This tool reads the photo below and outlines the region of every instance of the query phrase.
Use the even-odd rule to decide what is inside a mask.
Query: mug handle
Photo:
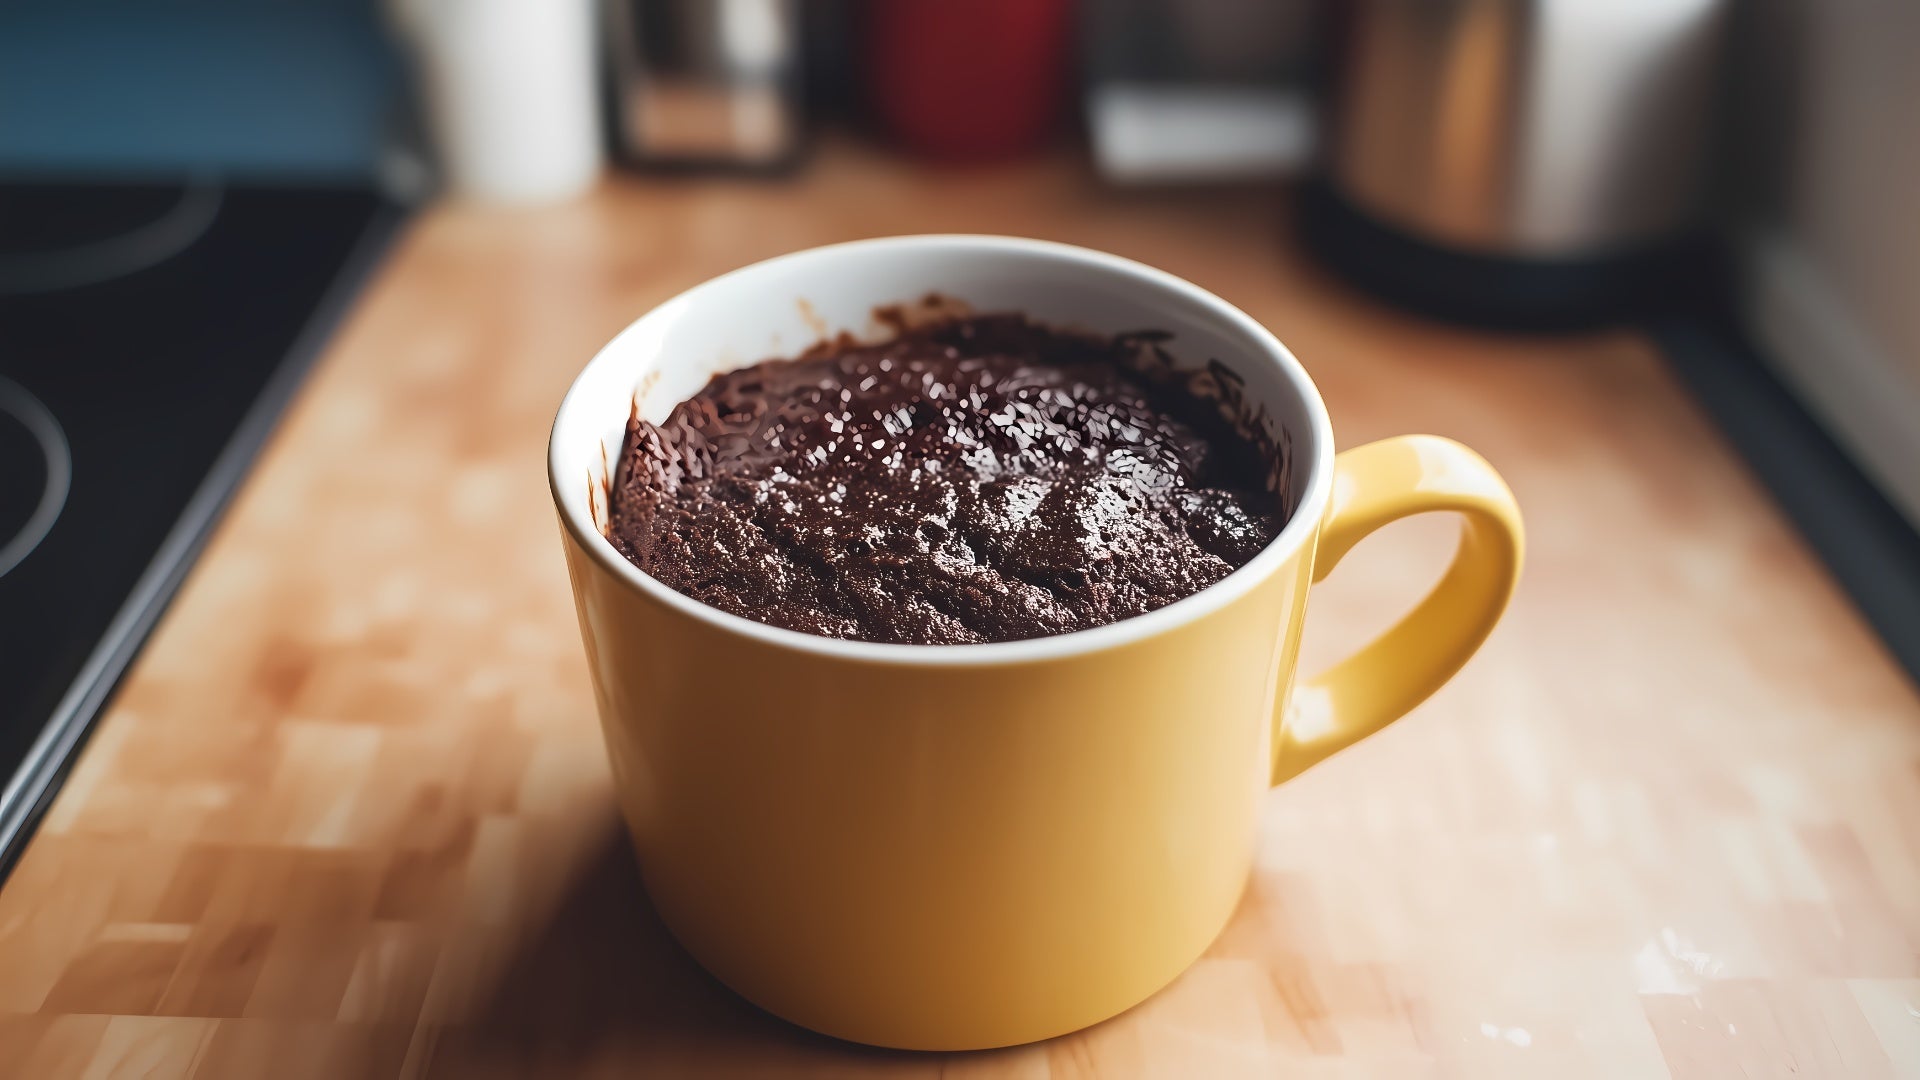
[[[1276,785],[1391,723],[1425,700],[1466,663],[1498,622],[1516,586],[1523,558],[1524,536],[1519,509],[1506,483],[1485,459],[1460,443],[1429,434],[1389,438],[1343,452],[1335,459],[1333,489],[1316,548],[1313,582],[1321,581],[1360,540],[1386,524],[1417,513],[1449,510],[1463,515],[1462,539],[1449,568],[1433,591],[1395,625],[1359,651],[1297,689],[1277,720],[1272,781]]]

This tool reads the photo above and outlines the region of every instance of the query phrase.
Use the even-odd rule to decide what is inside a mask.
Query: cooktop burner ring
[[[171,259],[196,244],[213,225],[224,199],[224,186],[217,178],[199,177],[184,184],[175,203],[158,216],[116,236],[45,251],[0,253],[0,296],[19,296],[53,292],[99,284],[142,271]]]
[[[43,541],[64,508],[71,488],[72,472],[71,448],[59,420],[40,400],[24,387],[0,375],[0,417],[13,419],[32,436],[43,454],[46,475],[43,490],[33,511],[12,537],[0,541],[0,578],[12,571]]]

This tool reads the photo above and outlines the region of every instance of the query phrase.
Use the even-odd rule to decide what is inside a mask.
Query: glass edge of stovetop
[[[221,182],[268,189],[297,188],[367,192],[374,202],[356,240],[295,337],[210,467],[28,751],[0,790],[0,885],[11,875],[119,686],[205,546],[219,520],[306,377],[414,209],[365,180],[222,175]],[[0,183],[58,183],[79,178],[57,173],[0,169]],[[138,184],[138,176],[115,179]]]

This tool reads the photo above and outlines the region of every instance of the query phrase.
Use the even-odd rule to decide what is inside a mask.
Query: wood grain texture
[[[525,213],[443,206],[412,230],[336,339],[0,896],[0,1074],[9,1077],[435,1077],[668,1075],[1494,1077],[1920,1076],[1920,703],[1875,640],[1638,335],[1496,338],[1396,315],[1330,281],[1292,250],[1280,200],[1268,193],[1142,194],[1104,190],[1067,157],[988,171],[932,172],[838,144],[793,183],[618,181],[574,206]],[[1475,445],[1507,474],[1530,518],[1531,564],[1509,619],[1465,674],[1399,726],[1270,795],[1256,872],[1237,917],[1205,958],[1160,996],[1106,1025],[1043,1045],[956,1057],[869,1051],[807,1034],[760,1014],[702,975],[652,916],[617,825],[544,475],[544,438],[571,376],[614,331],[671,293],[752,259],[833,240],[919,230],[1030,234],[1113,250],[1194,279],[1271,325],[1303,358],[1327,396],[1342,446],[1405,431],[1434,431]],[[1451,532],[1445,523],[1412,522],[1363,545],[1314,599],[1308,669],[1384,626],[1439,570]]]

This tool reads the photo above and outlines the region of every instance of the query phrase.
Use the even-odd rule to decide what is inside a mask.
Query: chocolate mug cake
[[[1284,525],[1285,508],[1270,437],[1236,424],[1185,380],[1135,361],[1156,348],[1150,334],[1104,338],[1052,330],[1018,315],[979,315],[907,329],[885,343],[826,343],[800,358],[768,360],[717,376],[659,423],[633,419],[611,489],[609,539],[636,566],[675,590],[721,610],[779,627],[837,638],[926,645],[1008,641],[1072,632],[1143,614],[1207,588],[1253,559]]]
[[[1328,409],[1300,361],[1252,316],[1190,281],[1107,253],[1024,238],[944,235],[868,239],[784,255],[698,284],[639,317],[587,362],[556,413],[547,469],[614,792],[637,853],[651,911],[696,960],[741,997],[795,1024],[842,1039],[927,1052],[1015,1046],[1081,1029],[1141,1004],[1204,954],[1244,904],[1251,867],[1286,836],[1262,836],[1264,793],[1386,728],[1449,680],[1494,628],[1513,593],[1525,552],[1521,514],[1499,473],[1469,448],[1435,435],[1401,435],[1336,452]],[[1314,582],[1385,524],[1428,512],[1456,517],[1459,540],[1441,580],[1386,632],[1317,673],[1301,672],[1298,653]],[[777,342],[813,341],[874,314],[899,331],[892,341],[842,339],[795,355]],[[896,305],[936,290],[969,300]],[[766,355],[793,356],[718,375],[721,368]],[[1129,331],[1104,340],[1064,328]]]

